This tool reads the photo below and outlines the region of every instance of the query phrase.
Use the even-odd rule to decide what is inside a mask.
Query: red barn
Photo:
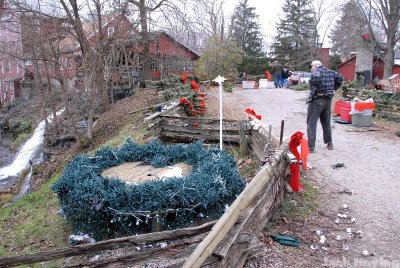
[[[19,96],[20,80],[22,88],[28,92],[35,77],[35,68],[38,68],[37,73],[43,77],[62,78],[72,82],[67,84],[77,87],[82,86],[82,54],[78,42],[68,32],[71,26],[64,19],[44,17],[28,14],[16,14],[12,30],[6,33],[7,25],[0,25],[1,42],[6,41],[9,47],[19,48],[24,60],[16,62],[15,58],[7,57],[7,53],[0,53],[0,103],[9,103]],[[103,17],[104,26],[103,30],[105,39],[113,38],[124,41],[118,43],[112,48],[119,47],[117,51],[110,51],[110,53],[117,52],[118,60],[107,62],[104,81],[113,81],[115,85],[130,87],[140,79],[143,66],[143,62],[141,54],[143,47],[139,45],[140,35],[125,16],[118,14]],[[181,74],[185,72],[193,75],[195,62],[201,56],[164,32],[154,32],[150,34],[151,38],[150,49],[151,66],[150,79],[159,79],[169,74]],[[59,40],[59,49],[57,58],[48,52],[34,57],[33,46],[40,40],[51,40]],[[92,25],[84,23],[83,28],[89,39],[90,45],[95,45],[96,40]],[[1,24],[6,21],[2,19]],[[129,81],[128,86],[125,81]],[[12,31],[18,29],[20,31]],[[18,41],[18,45],[14,44]]]
[[[358,56],[353,56],[346,61],[341,64],[338,68],[338,72],[344,77],[346,81],[350,81],[355,79],[356,77],[356,57]],[[384,68],[384,64],[383,60],[378,57],[374,57],[373,62],[372,79],[377,76],[379,79],[383,79]],[[393,74],[400,73],[400,65],[399,65],[394,64],[392,70]]]
[[[20,40],[18,32],[18,21],[13,10],[3,3],[3,5],[0,9],[0,19],[1,17],[0,26],[0,105],[9,104],[19,97],[20,93],[20,81],[23,77],[24,73],[23,62],[15,57],[11,56],[16,53],[18,48],[20,45]]]
[[[188,74],[194,74],[194,69],[195,61],[199,59],[200,56],[195,52],[176,40],[165,32],[159,32],[155,34],[156,38],[154,39],[157,40],[150,45],[150,52],[156,60],[152,63],[152,67],[151,78],[157,79],[161,78],[163,72],[166,73],[182,74],[185,70]]]

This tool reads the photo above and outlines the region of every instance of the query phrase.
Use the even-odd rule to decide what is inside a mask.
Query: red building
[[[7,47],[19,48],[19,58],[23,59],[15,63],[15,57],[8,53],[0,53],[0,83],[1,103],[10,103],[18,96],[20,87],[20,80],[23,88],[35,85],[37,74],[44,78],[49,77],[56,80],[62,78],[68,80],[68,85],[76,87],[82,85],[82,54],[79,43],[67,32],[71,27],[65,20],[57,18],[41,17],[34,14],[20,14],[14,18],[16,31],[5,32],[0,30],[1,37],[0,41],[7,43]],[[119,55],[117,61],[107,61],[105,72],[105,82],[110,81],[116,82],[129,81],[130,88],[141,75],[143,64],[141,53],[143,49],[138,43],[139,35],[125,16],[121,15],[103,17],[103,30],[105,39],[114,38],[120,41],[112,48],[119,47],[116,54]],[[155,32],[150,34],[151,38],[150,48],[151,68],[150,78],[155,79],[163,78],[167,73],[181,74],[184,70],[188,74],[193,74],[195,61],[199,59],[199,55],[164,32]],[[96,37],[97,32],[93,32],[93,26],[88,23],[84,23],[83,27],[90,45],[96,45]],[[51,41],[57,43],[57,53],[49,53]],[[8,28],[1,25],[0,29]],[[44,84],[48,79],[42,79]],[[5,24],[2,19],[1,24]],[[120,73],[115,73],[116,69]]]
[[[350,81],[355,79],[356,77],[356,60],[357,56],[353,56],[346,61],[341,64],[338,68],[338,72],[344,77],[346,81]],[[371,79],[372,77],[372,79],[377,76],[379,79],[383,79],[384,67],[384,63],[380,58],[376,57],[374,57],[373,62],[373,67]],[[400,65],[393,65],[392,73],[395,74],[400,74]]]
[[[316,57],[321,61],[324,66],[329,67],[329,54],[330,48],[320,48],[316,50]]]
[[[155,41],[150,46],[150,52],[155,60],[152,63],[152,67],[151,78],[158,79],[162,77],[164,73],[176,74],[180,75],[184,71],[188,74],[194,74],[194,69],[195,61],[201,57],[195,52],[176,40],[165,32],[157,32],[159,33],[154,33],[155,37]]]
[[[10,103],[20,96],[20,82],[24,75],[23,61],[15,57],[21,45],[19,31],[20,28],[18,23],[18,19],[12,9],[7,6],[3,1],[3,5],[0,9],[0,104],[2,105]]]

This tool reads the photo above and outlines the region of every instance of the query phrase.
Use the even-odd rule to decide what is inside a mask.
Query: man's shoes
[[[312,153],[316,150],[313,148],[309,148],[309,152]]]
[[[329,151],[330,150],[333,150],[333,144],[332,143],[328,143],[327,147]]]

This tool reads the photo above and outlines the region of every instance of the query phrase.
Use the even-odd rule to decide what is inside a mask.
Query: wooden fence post
[[[246,137],[246,129],[247,121],[242,121],[240,124],[239,134],[240,144],[240,152],[241,156],[244,156],[248,154],[248,145]]]

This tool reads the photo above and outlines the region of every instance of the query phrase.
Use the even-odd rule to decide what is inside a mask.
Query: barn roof
[[[354,56],[353,56],[348,59],[340,64],[338,67],[339,68],[348,63],[356,59],[356,55]]]
[[[154,33],[162,34],[164,35],[170,39],[175,42],[183,48],[187,50],[193,54],[197,57],[200,58],[200,55],[196,52],[185,45],[179,41],[177,40],[169,34],[167,32],[163,31],[158,31],[160,32],[156,32]]]
[[[353,56],[339,65],[338,68],[342,67],[343,65],[347,64],[352,61],[356,60],[356,56],[357,58],[356,54],[355,56]],[[382,60],[383,61],[380,57],[375,57],[374,56],[373,61],[379,60]],[[400,66],[400,64],[398,64],[397,65],[396,60],[393,65],[394,66]]]

